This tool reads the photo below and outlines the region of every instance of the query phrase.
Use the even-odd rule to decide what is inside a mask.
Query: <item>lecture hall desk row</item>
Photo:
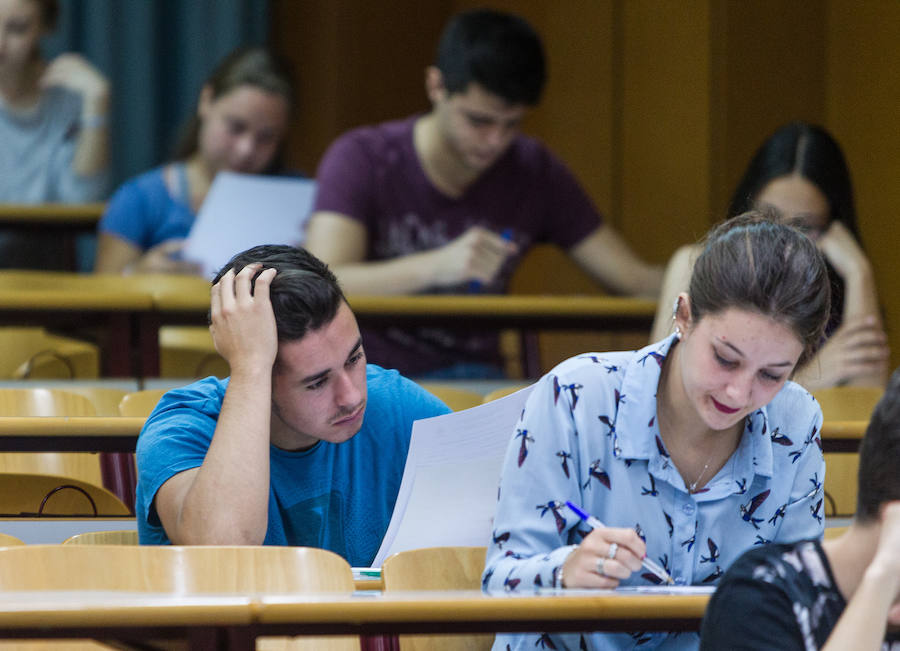
[[[133,454],[144,419],[131,417],[0,417],[0,452],[95,452],[106,453],[101,456],[101,469],[105,487],[117,495],[129,508],[133,508],[136,478]],[[821,432],[821,442],[824,452],[856,452],[868,421],[835,421],[824,423]]]
[[[156,377],[159,372],[159,328],[164,325],[206,324],[209,307],[209,283],[200,277],[155,274],[126,276],[14,270],[0,272],[0,325],[37,325],[59,330],[93,327],[99,330],[104,375],[110,377]],[[353,296],[348,299],[361,325],[442,326],[462,332],[505,329],[558,330],[649,331],[656,308],[655,302],[645,299],[605,296],[447,295],[418,295],[414,296]],[[524,371],[527,377],[539,376],[540,368],[536,345],[525,347]]]
[[[190,649],[222,649],[251,651],[257,636],[340,635],[364,636],[362,649],[385,649],[394,646],[376,637],[412,633],[449,633],[547,631],[699,630],[709,594],[620,594],[604,591],[561,591],[553,593],[487,595],[473,590],[336,594],[199,594],[69,591],[0,592],[0,637],[45,638],[49,637],[92,638],[143,642],[162,638],[182,640]]]

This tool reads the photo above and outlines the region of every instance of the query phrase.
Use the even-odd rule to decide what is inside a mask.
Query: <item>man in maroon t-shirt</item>
[[[380,294],[504,292],[516,263],[533,242],[554,242],[613,293],[657,296],[662,270],[638,259],[619,235],[605,223],[569,169],[542,144],[519,133],[519,125],[527,110],[538,102],[545,81],[544,56],[539,37],[523,18],[490,10],[474,10],[456,15],[446,27],[439,43],[436,64],[426,69],[426,86],[433,108],[428,114],[350,131],[336,140],[323,157],[317,173],[318,191],[315,210],[308,227],[306,247],[332,267],[347,294]],[[497,375],[501,364],[494,335],[459,336],[439,329],[404,330],[389,328],[363,333],[369,359],[408,374],[438,377]]]

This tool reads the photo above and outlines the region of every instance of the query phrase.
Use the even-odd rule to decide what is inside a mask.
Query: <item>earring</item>
[[[677,324],[674,328],[674,333],[675,339],[680,341],[682,337],[682,333],[679,326]]]

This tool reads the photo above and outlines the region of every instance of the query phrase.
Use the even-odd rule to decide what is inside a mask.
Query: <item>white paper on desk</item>
[[[234,254],[260,244],[298,244],[303,241],[305,224],[312,209],[316,185],[312,179],[241,174],[224,171],[218,173],[198,213],[183,250],[184,259],[201,263],[204,276],[211,278]]]
[[[436,546],[486,546],[491,539],[493,518],[497,500],[497,490],[502,463],[517,420],[533,387],[529,386],[510,395],[470,409],[417,421],[413,425],[409,452],[391,521],[372,566],[379,567],[390,554],[405,550]]]

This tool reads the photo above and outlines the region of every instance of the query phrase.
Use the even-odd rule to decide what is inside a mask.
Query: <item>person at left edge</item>
[[[211,377],[166,393],[147,420],[137,444],[138,483],[136,511],[141,544],[265,544],[320,547],[338,553],[354,566],[370,566],[389,523],[407,455],[412,424],[416,420],[450,412],[442,402],[399,374],[367,363],[356,320],[329,268],[305,250],[265,244],[236,255],[218,274],[211,289],[211,332],[218,351],[230,364],[231,376],[226,381]]]

